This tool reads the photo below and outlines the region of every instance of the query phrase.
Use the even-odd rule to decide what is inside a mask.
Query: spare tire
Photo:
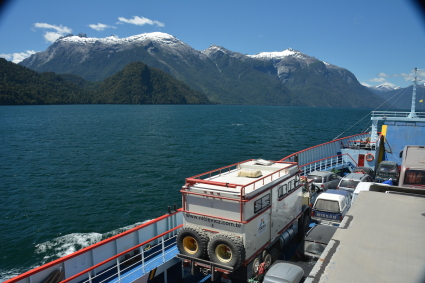
[[[245,259],[245,249],[243,245],[242,240],[238,237],[232,234],[226,233],[220,233],[213,236],[210,240],[208,247],[208,253],[209,257],[212,262],[221,264],[232,267],[235,269],[239,267],[243,263]]]
[[[186,255],[197,258],[206,258],[207,252],[208,242],[209,238],[207,234],[199,228],[191,226],[184,226],[179,232],[177,236],[177,245],[178,249],[181,254]]]

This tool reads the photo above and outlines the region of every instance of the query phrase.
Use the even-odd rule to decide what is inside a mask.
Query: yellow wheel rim
[[[232,259],[232,252],[230,248],[226,245],[222,244],[220,244],[216,247],[215,252],[217,257],[220,262],[227,263],[231,261]]]
[[[183,246],[185,251],[190,254],[195,254],[198,250],[198,244],[195,238],[191,237],[192,236],[188,236],[183,239]]]

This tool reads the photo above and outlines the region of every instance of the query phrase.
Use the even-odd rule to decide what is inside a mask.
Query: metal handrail
[[[314,161],[300,166],[300,169],[303,168],[303,174],[304,176],[313,171],[318,169],[320,170],[339,165],[342,165],[346,163],[351,164],[351,162],[349,161],[345,161],[343,157],[343,156],[347,156],[352,160],[356,167],[357,163],[349,154],[345,153],[345,154],[338,155]]]
[[[407,118],[411,112],[390,111],[389,111],[372,111],[372,117],[383,117],[381,118],[388,117],[396,117],[400,118],[404,117]],[[415,112],[416,116],[419,118],[425,118],[425,112]]]
[[[121,262],[119,262],[117,257],[117,264],[99,273],[95,276],[91,276],[86,280],[81,283],[92,283],[93,279],[102,275],[113,269],[117,268],[117,273],[112,274],[108,277],[98,282],[100,283],[107,282],[116,277],[120,283],[121,280],[141,270],[142,271],[140,277],[147,273],[145,269],[148,259],[153,258],[159,255],[161,255],[163,259],[162,262],[165,263],[165,255],[171,251],[166,252],[168,248],[174,246],[174,242],[166,246],[165,247],[164,242],[171,241],[178,236],[173,236],[173,237],[165,239],[161,236],[161,242],[154,246],[149,249],[153,249],[161,245],[163,247],[159,250],[154,252],[146,257],[144,257],[144,250],[141,251],[141,254],[137,254]],[[137,256],[141,256],[141,259],[137,261],[122,269],[120,269],[120,266],[126,263],[133,261]],[[129,273],[122,276],[123,273],[130,270],[140,264],[139,266]]]
[[[174,231],[175,230],[179,229],[184,226],[182,225],[178,225],[180,226],[175,227],[148,240],[131,248],[116,255],[107,259],[80,272],[62,281],[61,282],[61,283],[65,283],[70,282],[70,281],[86,274],[89,273],[96,268],[100,267],[105,264],[124,255],[129,253],[134,250],[152,242],[152,241],[162,237]]]

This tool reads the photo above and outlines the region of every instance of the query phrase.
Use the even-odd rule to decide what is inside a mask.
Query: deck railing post
[[[92,283],[91,271],[88,272],[89,283]]]
[[[144,275],[145,273],[145,261],[144,254],[144,250],[145,249],[141,248],[142,263],[142,271]]]
[[[120,273],[120,269],[119,258],[116,258],[117,265],[117,269],[118,281],[121,282]]]
[[[166,262],[165,257],[165,247],[164,242],[164,238],[163,236],[161,237],[162,243],[162,253],[163,263],[164,263]]]

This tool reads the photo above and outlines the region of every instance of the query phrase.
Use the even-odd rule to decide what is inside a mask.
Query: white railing
[[[392,117],[399,118],[407,118],[411,112],[390,111],[372,111],[372,118],[387,118],[385,117],[394,118]],[[425,118],[425,112],[415,112],[417,118]]]
[[[341,149],[348,148],[352,146],[353,142],[365,139],[371,135],[368,133],[359,134],[335,140],[308,148],[304,150],[294,153],[280,160],[280,161],[293,162],[298,162],[299,166],[301,167],[311,163],[312,162],[317,162],[320,160],[329,158],[329,156],[336,156],[341,154]]]
[[[335,168],[340,169],[335,167],[339,167],[348,166],[354,169],[357,165],[357,164],[350,155],[346,154],[342,154],[342,155],[333,156],[328,158],[326,158],[311,162],[307,164],[300,166],[300,168],[302,171],[302,176],[306,176],[310,173],[317,170],[319,171],[330,170]]]
[[[147,249],[134,249],[133,256],[129,255],[125,260],[120,262],[118,257],[115,260],[116,264],[93,276],[91,274],[91,270],[87,272],[88,279],[81,283],[87,283],[122,282],[123,280],[131,282],[141,277],[156,267],[157,267],[158,263],[165,263],[167,260],[165,255],[172,253],[176,247],[175,241],[177,236],[166,239],[161,237],[160,243]],[[132,276],[132,280],[124,280],[130,276]],[[152,261],[156,261],[156,265],[152,265]]]
[[[137,249],[140,251],[146,248],[146,245],[158,245],[165,239],[172,238],[177,235],[177,230],[182,227],[183,220],[181,210],[174,208],[174,212],[169,211],[169,213],[129,230],[82,249],[71,254],[38,267],[5,281],[5,283],[34,283],[43,282],[52,272],[61,270],[65,278],[62,283],[77,283],[85,280],[91,282],[101,272],[108,269],[118,268],[117,259],[121,262],[127,259],[125,255]],[[123,271],[120,270],[120,277]],[[143,254],[148,255],[147,252]]]

